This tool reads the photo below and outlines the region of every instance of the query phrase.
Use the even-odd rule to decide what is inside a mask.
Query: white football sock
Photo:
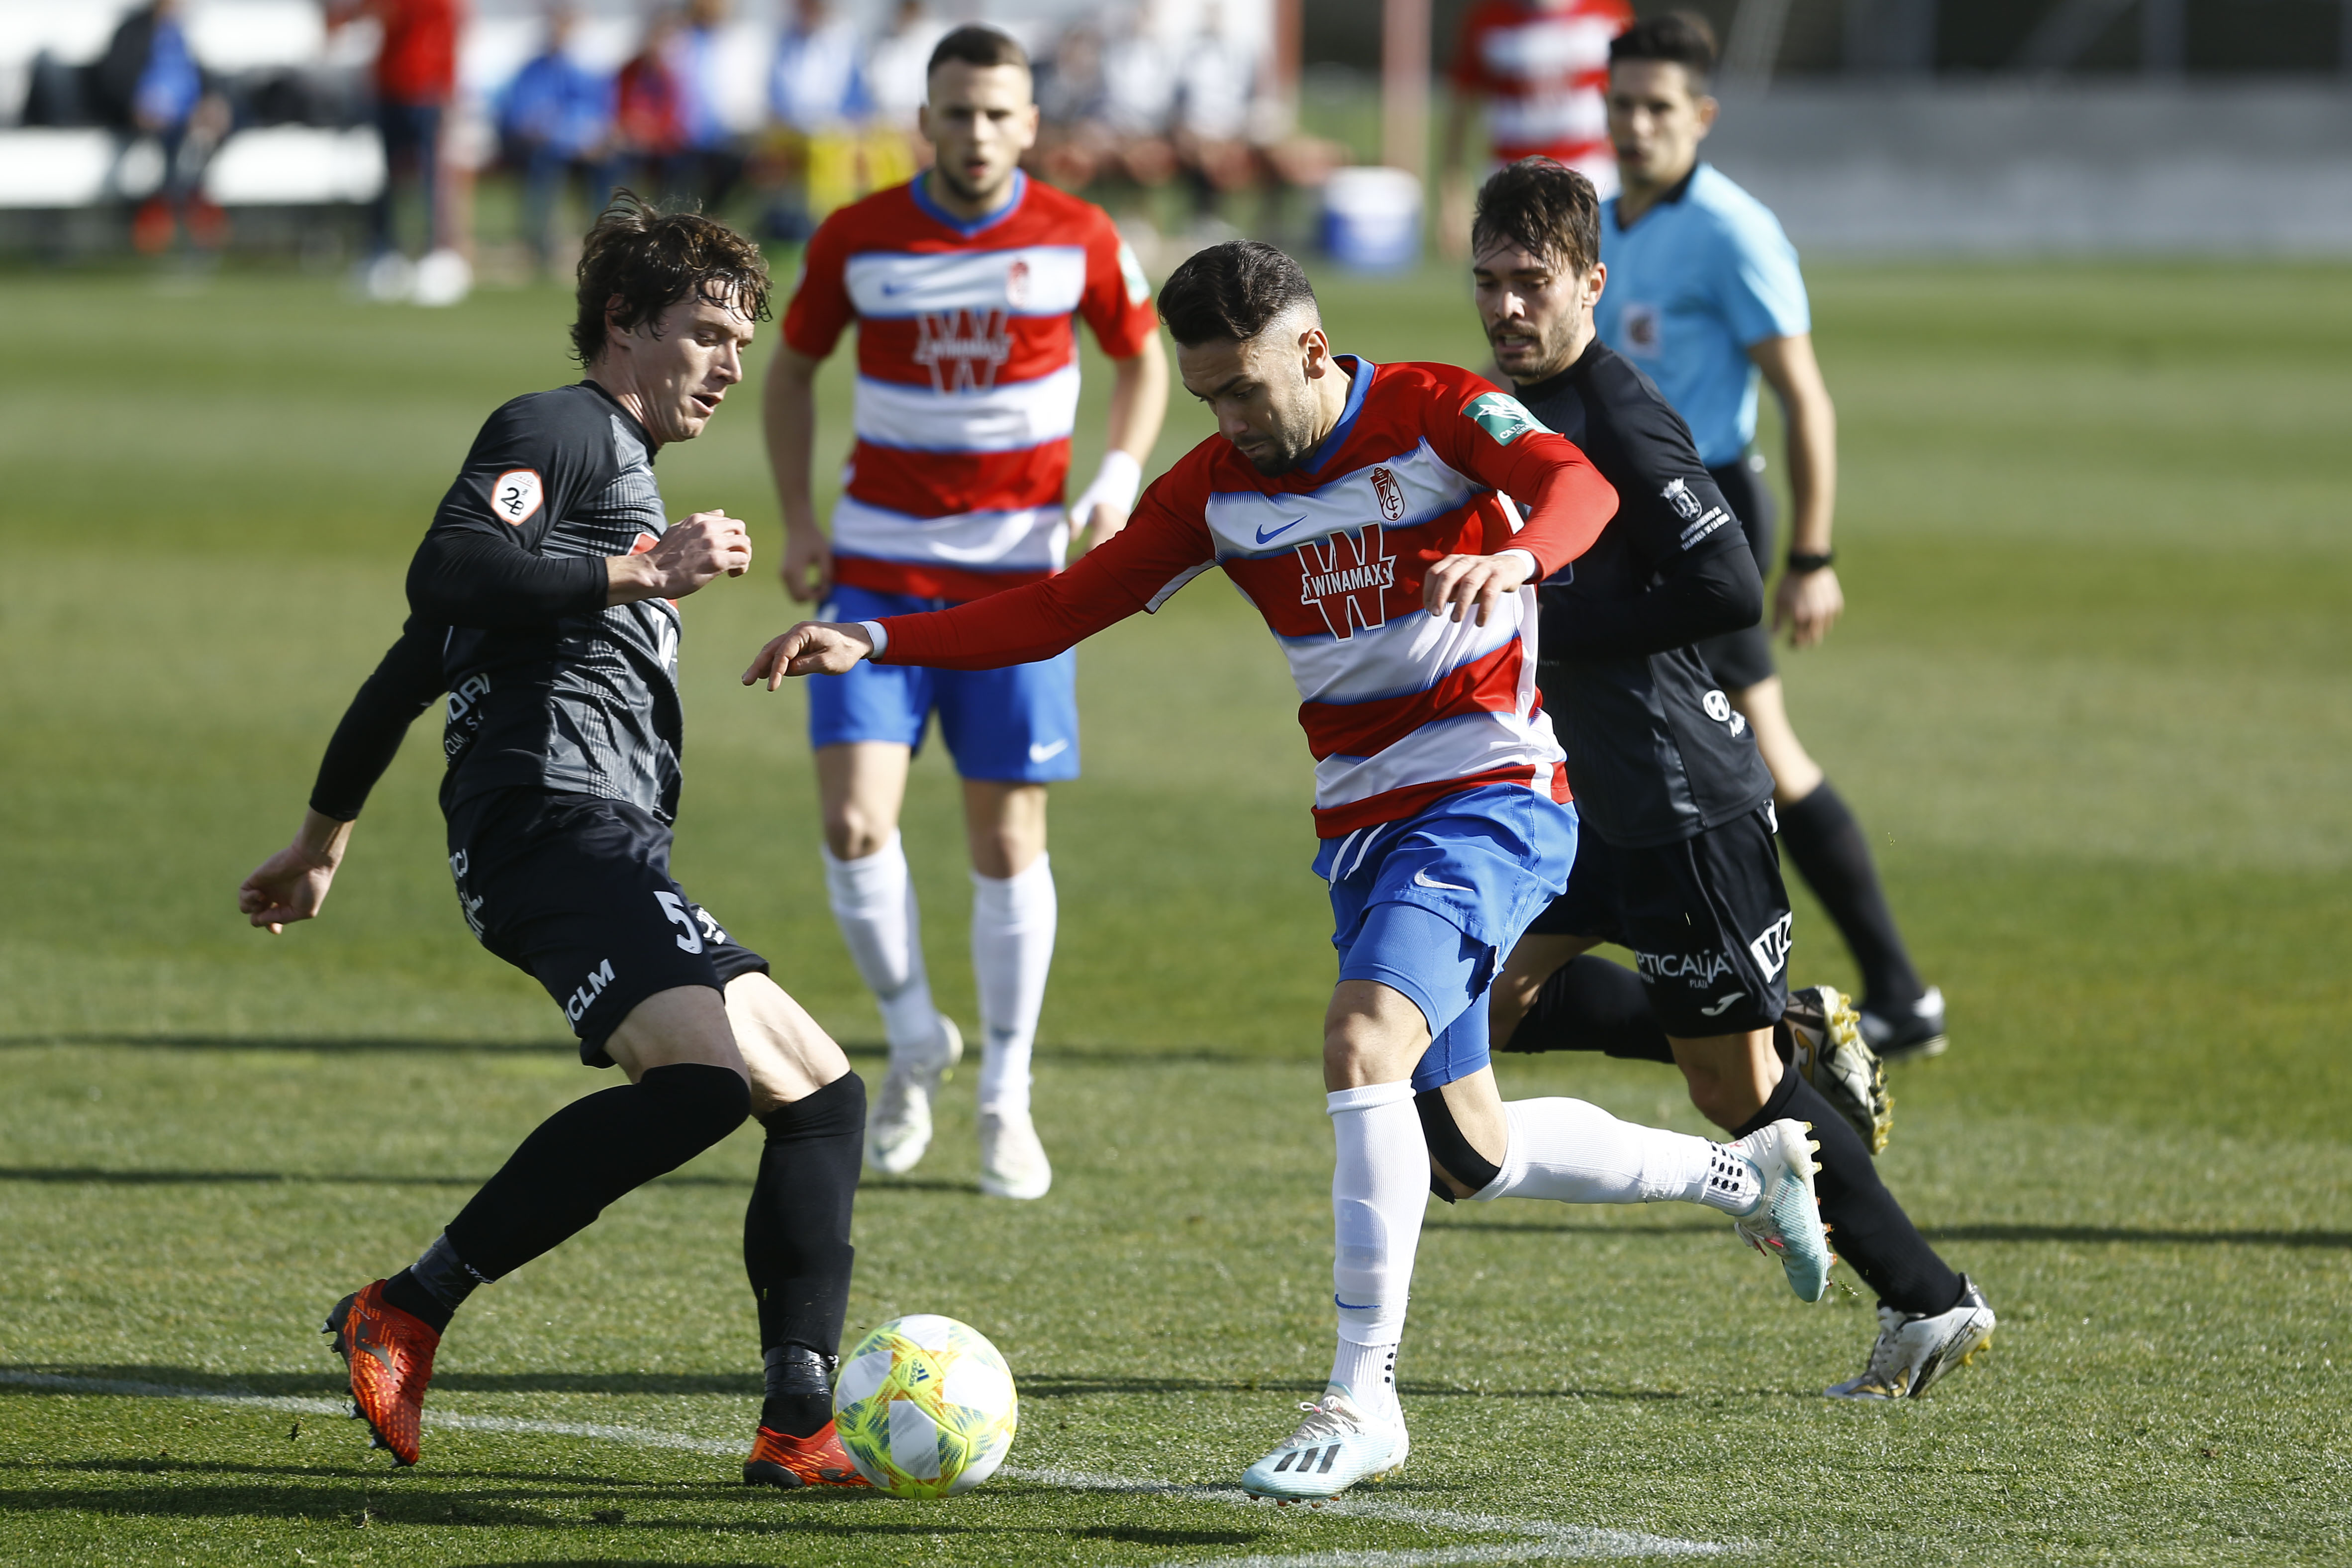
[[[1430,1170],[1426,1145],[1410,1083],[1401,1082],[1332,1091],[1326,1097],[1338,1146],[1332,1191],[1335,1226],[1334,1279],[1339,1344],[1330,1380],[1347,1384],[1359,1408],[1380,1421],[1402,1420],[1392,1379],[1393,1356],[1402,1339],[1417,1245],[1428,1197]]]
[[[1497,1178],[1472,1197],[1482,1202],[1509,1195],[1578,1204],[1630,1204],[1668,1200],[1701,1203],[1738,1215],[1753,1209],[1759,1189],[1752,1167],[1720,1145],[1700,1138],[1621,1121],[1595,1105],[1575,1100],[1553,1098],[1505,1103],[1510,1142]]]
[[[1025,1117],[1029,1112],[1032,1050],[1056,934],[1057,898],[1048,854],[1041,853],[1031,865],[1009,879],[994,879],[972,872],[971,953],[985,1041],[977,1092],[980,1111]]]
[[[822,845],[829,903],[858,971],[877,1001],[893,1058],[929,1047],[939,1036],[938,1016],[929,985],[920,945],[919,910],[899,834],[895,830],[881,850],[860,859],[840,859]]]

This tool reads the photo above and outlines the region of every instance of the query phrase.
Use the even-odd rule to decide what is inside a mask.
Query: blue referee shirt
[[[1769,209],[1710,165],[1701,162],[1676,194],[1653,206],[1630,229],[1619,226],[1617,197],[1602,204],[1601,257],[1609,274],[1595,316],[1600,338],[1646,373],[1691,428],[1703,463],[1716,468],[1738,460],[1756,434],[1758,372],[1745,351],[1758,341],[1810,332],[1810,310],[1795,250]]]

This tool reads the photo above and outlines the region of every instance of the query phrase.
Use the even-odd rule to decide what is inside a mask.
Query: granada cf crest
[[[1399,521],[1404,517],[1405,500],[1402,487],[1390,468],[1384,466],[1377,466],[1370,470],[1369,477],[1374,489],[1382,517],[1390,522]]]
[[[1348,640],[1357,627],[1376,628],[1385,625],[1385,594],[1394,584],[1396,555],[1384,552],[1383,525],[1373,523],[1354,534],[1335,535],[1324,541],[1301,543],[1296,551],[1302,564],[1301,603],[1317,607],[1328,631],[1336,639]]]
[[[1031,288],[1031,268],[1026,259],[1016,257],[1008,267],[1005,281],[1005,296],[1008,305],[1015,310],[1024,309],[1029,301]]]

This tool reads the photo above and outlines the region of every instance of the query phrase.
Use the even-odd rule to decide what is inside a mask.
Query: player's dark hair
[[[1472,230],[1473,256],[1498,242],[1509,242],[1564,270],[1579,276],[1590,270],[1599,258],[1599,199],[1593,184],[1583,174],[1548,157],[1535,156],[1517,161],[1494,174],[1478,192]]]
[[[1025,71],[1032,68],[1030,58],[1018,41],[999,28],[981,24],[966,24],[952,30],[940,39],[930,55],[926,69],[926,77],[950,60],[980,67],[1017,66]]]
[[[695,212],[662,212],[626,189],[617,191],[585,237],[577,270],[577,315],[571,331],[574,356],[583,366],[592,363],[606,346],[609,309],[612,323],[625,331],[653,321],[691,294],[711,303],[728,302],[749,321],[769,320],[772,283],[762,254],[753,241],[723,224]]]
[[[1674,63],[1683,66],[1694,93],[1704,91],[1718,58],[1717,42],[1713,28],[1704,17],[1688,11],[1675,11],[1641,19],[1611,42],[1610,61],[1612,66],[1633,59]]]
[[[1265,331],[1270,322],[1297,305],[1316,306],[1315,294],[1304,271],[1294,258],[1274,246],[1256,241],[1235,240],[1203,248],[1181,264],[1161,287],[1157,303],[1160,314],[1178,345],[1191,347],[1215,341],[1246,342]]]

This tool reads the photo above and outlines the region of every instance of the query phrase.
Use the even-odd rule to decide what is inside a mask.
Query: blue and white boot
[[[1738,1238],[1781,1263],[1790,1287],[1802,1301],[1816,1302],[1825,1294],[1834,1258],[1820,1215],[1813,1178],[1818,1166],[1811,1155],[1819,1146],[1809,1138],[1809,1125],[1785,1118],[1726,1146],[1751,1164],[1760,1181],[1761,1194],[1755,1208],[1734,1221]]]
[[[1243,1486],[1250,1495],[1285,1504],[1302,1501],[1316,1505],[1344,1491],[1359,1480],[1383,1476],[1402,1467],[1410,1449],[1409,1437],[1401,1417],[1392,1424],[1380,1421],[1360,1409],[1345,1384],[1329,1384],[1320,1402],[1299,1405],[1307,1415],[1286,1440],[1244,1472]]]

